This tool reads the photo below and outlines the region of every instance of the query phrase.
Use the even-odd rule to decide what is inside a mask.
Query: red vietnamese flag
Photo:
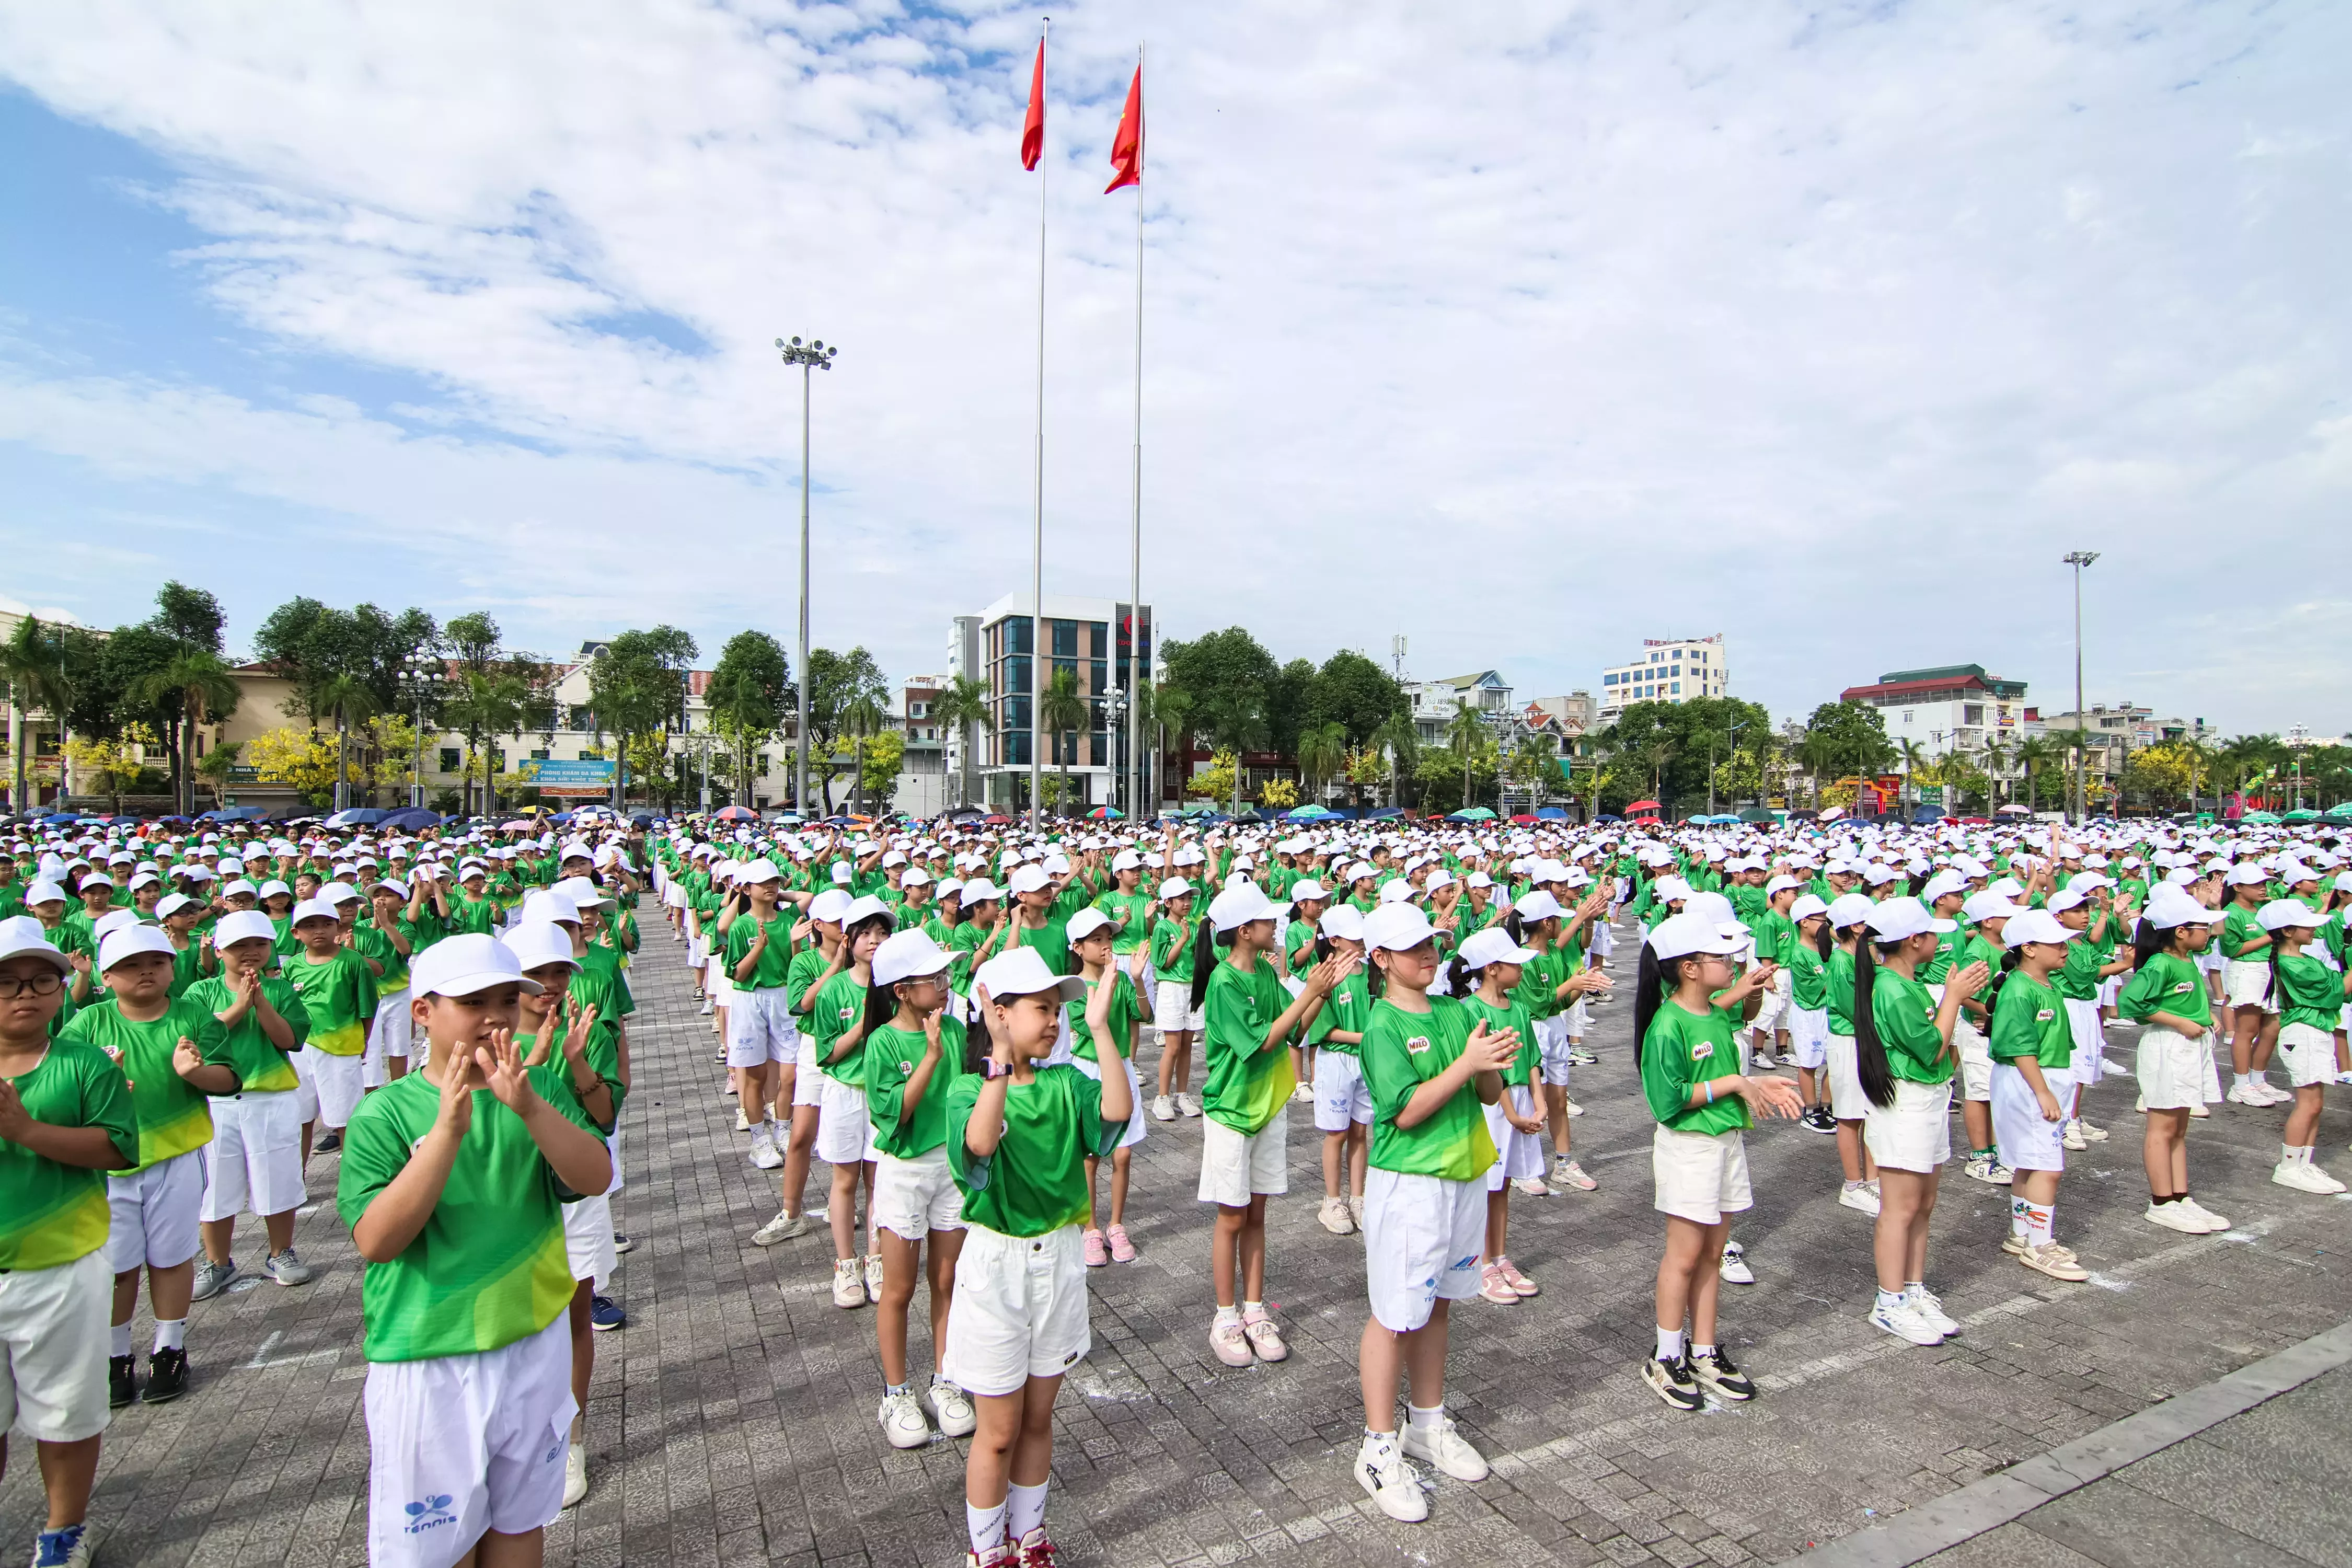
[[[1143,144],[1142,68],[1139,64],[1130,87],[1114,138],[1110,159],[1117,174],[1104,193],[1109,193],[1124,186],[1139,184]]]
[[[1034,64],[1033,79],[1021,142],[1021,160],[1025,171],[1034,171],[1042,156],[1045,125],[1045,41],[1041,39]]]

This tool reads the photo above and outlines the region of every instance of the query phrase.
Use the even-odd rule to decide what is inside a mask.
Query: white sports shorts
[[[802,1107],[819,1108],[822,1103],[822,1085],[826,1079],[817,1061],[814,1037],[803,1032],[798,1037],[792,1102],[795,1110]]]
[[[1522,1132],[1511,1127],[1505,1116],[1503,1102],[1482,1107],[1491,1138],[1499,1153],[1486,1173],[1482,1187],[1488,1192],[1500,1191],[1511,1178],[1541,1177],[1548,1168],[1546,1140],[1541,1132]],[[1507,1083],[1503,1092],[1521,1116],[1540,1115],[1528,1088],[1523,1083]]]
[[[1373,1318],[1395,1334],[1412,1332],[1428,1324],[1437,1300],[1463,1300],[1478,1294],[1478,1262],[1485,1246],[1486,1199],[1485,1184],[1373,1168],[1367,1172],[1363,1229],[1366,1251],[1367,1291]]]
[[[781,987],[756,989],[738,988],[730,1002],[728,1022],[727,1065],[731,1068],[757,1068],[771,1062],[795,1061],[799,1047],[797,1021],[787,1002],[787,992]]]
[[[1753,1201],[1743,1133],[1737,1130],[1713,1134],[1677,1131],[1661,1124],[1654,1131],[1653,1147],[1654,1207],[1663,1213],[1709,1226],[1722,1222],[1727,1215],[1749,1209]]]
[[[1826,1065],[1829,1036],[1827,1007],[1810,1009],[1799,1008],[1792,1005],[1788,1017],[1790,1052],[1799,1067],[1817,1070]]]
[[[2097,1084],[2103,1077],[2105,1032],[2099,1015],[2099,1005],[2095,999],[2062,998],[2074,1044],[2069,1068],[2070,1074],[2077,1084],[2086,1088]]]
[[[1863,1090],[1859,1076],[1856,1042],[1853,1036],[1831,1033],[1827,1037],[1826,1062],[1830,1083],[1832,1115],[1840,1121],[1864,1121],[1872,1105]]]
[[[1171,1032],[1184,1032],[1197,1034],[1204,1027],[1204,1009],[1190,1009],[1191,985],[1189,982],[1163,981],[1157,982],[1153,1005],[1153,1019],[1163,1036]]]
[[[1197,1193],[1198,1201],[1231,1207],[1245,1207],[1256,1194],[1280,1194],[1287,1192],[1287,1103],[1276,1109],[1271,1120],[1255,1134],[1244,1134],[1207,1116],[1202,1117],[1202,1172]]]
[[[397,992],[382,994],[362,1060],[362,1089],[379,1088],[390,1081],[385,1058],[392,1057],[405,1060],[412,1048],[414,1035],[413,992],[405,985]]]
[[[2224,963],[2224,994],[2228,1005],[2233,1007],[2252,1007],[2274,1015],[2279,1010],[2271,994],[2271,973],[2267,963],[2230,960]]]
[[[2171,1028],[2150,1021],[2145,1026],[2137,1050],[2135,1075],[2142,1100],[2148,1110],[2191,1110],[2204,1102],[2205,1074],[2211,1049],[2211,1031],[2196,1039],[2186,1037]]]
[[[1141,1095],[1139,1076],[1131,1058],[1123,1058],[1131,1095],[1131,1110],[1126,1129],[1117,1147],[1130,1148],[1142,1142],[1147,1134],[1149,1121],[1145,1098]],[[1095,1060],[1073,1055],[1069,1064],[1091,1079],[1100,1082],[1100,1064]]]
[[[2298,1023],[2283,1025],[2277,1037],[2277,1050],[2287,1071],[2290,1083],[2295,1089],[2332,1083],[2337,1071],[2332,1033],[2306,1025]]]
[[[1548,1085],[1563,1088],[1569,1086],[1572,1065],[1569,1059],[1570,1029],[1569,1018],[1563,1014],[1537,1021],[1535,1027],[1539,1049],[1539,1068],[1542,1080]]]
[[[1327,1047],[1318,1051],[1314,1068],[1314,1117],[1318,1131],[1327,1133],[1346,1131],[1353,1125],[1370,1125],[1373,1113],[1369,1092],[1363,1079],[1360,1058],[1352,1051]]]
[[[206,1184],[205,1169],[208,1149],[201,1146],[133,1173],[109,1175],[108,1185],[111,1220],[107,1249],[110,1266],[117,1275],[144,1268],[169,1268],[192,1260],[200,1247],[199,1222]]]
[[[207,1183],[200,1217],[206,1221],[227,1219],[247,1210],[263,1216],[297,1209],[307,1196],[300,1160],[300,1119],[298,1091],[288,1090],[210,1098],[209,1108],[215,1130],[205,1167]]]
[[[1881,1166],[1919,1173],[1932,1173],[1949,1159],[1949,1106],[1952,1089],[1950,1082],[1930,1085],[1898,1079],[1894,1082],[1895,1099],[1890,1107],[1873,1106],[1864,1119],[1864,1137],[1872,1157]]]
[[[921,1242],[929,1233],[964,1230],[961,1215],[961,1194],[951,1177],[945,1144],[913,1158],[902,1159],[877,1151],[872,1212],[876,1226],[910,1242]]]
[[[574,1281],[590,1281],[596,1291],[604,1289],[617,1268],[617,1253],[609,1197],[599,1194],[561,1205],[569,1263]]]
[[[954,1301],[940,1363],[940,1374],[972,1394],[1001,1396],[1020,1391],[1030,1377],[1055,1377],[1065,1373],[1090,1350],[1087,1285],[1080,1227],[1076,1223],[1036,1237],[1013,1237],[970,1224],[955,1268]]]
[[[814,1152],[818,1158],[835,1166],[856,1164],[874,1159],[871,1124],[865,1090],[861,1087],[843,1082],[826,1074],[820,1073],[818,1129]]]
[[[1989,1100],[1992,1063],[1986,1037],[1973,1026],[1963,1013],[1955,1019],[1953,1040],[1959,1064],[1958,1079],[1964,1100],[1981,1102]]]
[[[14,1426],[38,1442],[78,1442],[103,1432],[110,1421],[106,1363],[112,1284],[106,1247],[100,1247],[76,1260],[48,1268],[0,1273],[0,1435]]]
[[[2045,1121],[2032,1088],[2020,1069],[2007,1061],[1997,1061],[1992,1073],[1990,1107],[1995,1140],[2001,1163],[2014,1170],[2063,1171],[2063,1121]],[[2044,1080],[2063,1110],[2074,1084],[2065,1069],[2043,1068]]]
[[[314,1119],[327,1128],[340,1129],[347,1125],[364,1088],[364,1056],[339,1056],[306,1044],[299,1054],[305,1079],[311,1094],[305,1109],[314,1110]]]
[[[520,1535],[552,1523],[561,1510],[565,1452],[576,1407],[571,1391],[572,1354],[567,1314],[560,1311],[546,1328],[506,1346],[481,1353],[369,1364],[363,1400],[370,1447],[369,1560],[372,1568],[447,1568],[467,1553],[487,1531]]]

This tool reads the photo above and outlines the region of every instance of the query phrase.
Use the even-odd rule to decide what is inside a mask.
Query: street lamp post
[[[2074,567],[2074,675],[2075,696],[2074,790],[2073,822],[2079,826],[2084,819],[2086,756],[2084,752],[2081,577],[2083,570],[2098,559],[2098,552],[2074,551],[2063,557],[2063,563]]]
[[[1127,729],[1126,719],[1129,707],[1128,694],[1115,686],[1103,700],[1108,720],[1108,728],[1110,735],[1125,737],[1129,752],[1129,761],[1132,763],[1135,737]],[[1128,766],[1114,767],[1112,784],[1112,803],[1130,819],[1135,816]]]
[[[1715,757],[1717,736],[1711,729],[1708,733],[1709,749],[1708,799],[1708,816],[1717,816],[1717,795],[1715,782]],[[1725,737],[1727,742],[1734,740],[1738,732],[1746,727],[1746,721],[1727,727]]]
[[[803,370],[803,449],[799,566],[799,616],[794,809],[805,816],[809,751],[810,563],[810,373],[817,368],[828,369],[838,350],[815,340],[804,346],[797,335],[788,341],[780,338],[774,342],[787,365],[798,364]]]
[[[415,743],[410,795],[410,807],[422,807],[424,801],[424,787],[422,774],[422,760],[424,750],[424,711],[429,674],[436,661],[433,656],[420,650],[410,653],[406,661],[408,679],[412,691],[415,713]]]

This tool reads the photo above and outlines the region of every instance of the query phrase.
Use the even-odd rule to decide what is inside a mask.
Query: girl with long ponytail
[[[1925,1282],[1927,1245],[1940,1170],[1949,1154],[1948,1110],[1958,1058],[1951,1040],[1963,1004],[1989,984],[1991,970],[1980,961],[1948,971],[1938,1000],[1918,976],[1940,948],[1938,937],[1958,929],[1907,895],[1883,901],[1867,917],[1867,939],[1857,945],[1854,1018],[1858,1073],[1870,1104],[1864,1134],[1879,1173],[1882,1205],[1875,1225],[1874,1251],[1879,1289],[1868,1319],[1876,1327],[1916,1345],[1938,1344],[1959,1329]]]
[[[1825,1058],[1831,1107],[1843,1180],[1838,1203],[1874,1217],[1882,1205],[1875,1173],[1862,1131],[1871,1104],[1859,1076],[1854,1008],[1858,954],[1864,921],[1874,905],[1866,896],[1850,891],[1831,903],[1827,916],[1832,945],[1825,960],[1827,1032]]]

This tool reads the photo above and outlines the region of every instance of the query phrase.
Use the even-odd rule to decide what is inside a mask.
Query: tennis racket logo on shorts
[[[428,1530],[457,1523],[457,1516],[449,1510],[454,1497],[450,1494],[437,1494],[405,1504],[404,1510],[410,1521],[403,1527],[405,1533],[415,1535]]]

